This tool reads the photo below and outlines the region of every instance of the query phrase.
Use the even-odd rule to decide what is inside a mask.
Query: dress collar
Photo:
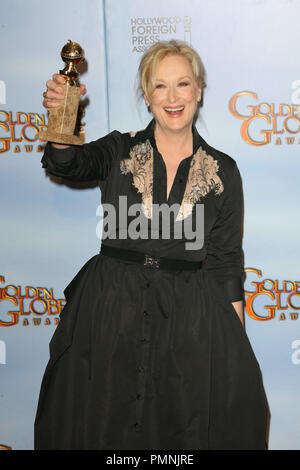
[[[154,135],[155,123],[155,119],[153,118],[148,125],[144,131],[142,131],[143,137],[144,139],[144,137],[148,138],[151,144],[152,148],[158,151],[157,148],[155,139]],[[194,124],[192,125],[193,143],[193,153],[194,154],[189,157],[187,157],[188,159],[193,157],[193,156],[197,151],[200,145],[201,141],[200,135],[199,134]]]

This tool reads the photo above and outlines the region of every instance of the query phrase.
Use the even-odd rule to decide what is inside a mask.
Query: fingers
[[[60,105],[60,101],[64,99],[64,92],[62,86],[65,82],[66,78],[61,74],[53,74],[52,80],[48,80],[46,83],[47,90],[43,94],[44,99],[43,102],[43,106],[47,109],[54,108]],[[86,94],[86,85],[80,85],[80,92],[82,96]]]
[[[54,100],[49,99],[45,97],[42,103],[43,105],[46,109],[50,109],[58,107],[60,103]]]
[[[86,91],[86,86],[83,84],[81,84],[80,87],[80,91],[82,96],[85,95],[87,90]]]
[[[46,109],[53,108],[59,106],[61,99],[62,101],[64,96],[63,92],[63,88],[61,86],[65,81],[64,77],[62,75],[58,74],[54,74],[52,78],[52,80],[48,80],[46,83],[47,90],[43,93],[44,100],[43,101],[43,105]]]

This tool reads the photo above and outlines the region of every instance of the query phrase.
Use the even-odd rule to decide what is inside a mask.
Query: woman
[[[100,253],[88,261],[65,290],[66,302],[60,322],[50,343],[50,359],[43,379],[35,425],[35,449],[265,449],[267,404],[259,367],[243,327],[242,252],[242,192],[240,175],[235,160],[210,146],[201,137],[193,124],[205,85],[203,65],[197,53],[185,43],[171,41],[155,43],[143,56],[139,70],[144,98],[154,117],[146,129],[133,134],[115,131],[96,141],[80,147],[67,147],[48,143],[42,160],[43,166],[50,174],[79,181],[99,179],[103,204],[110,204],[119,215],[125,196],[128,209],[137,203],[141,209],[138,221],[129,213],[120,215],[115,226],[106,225]],[[47,84],[44,105],[51,109],[61,98],[60,83],[64,79],[56,75]],[[174,217],[161,216],[158,225],[152,228],[155,207],[175,208]],[[181,239],[175,231],[190,221],[190,230],[181,232]],[[162,224],[168,225],[170,235],[164,236]],[[202,231],[203,244],[197,235]],[[139,229],[140,237],[133,236]]]

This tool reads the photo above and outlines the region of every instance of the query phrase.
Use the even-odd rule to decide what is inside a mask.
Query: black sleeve
[[[65,149],[56,149],[48,142],[46,146],[44,154],[41,161],[43,166],[50,174],[71,180],[80,181],[105,180],[118,157],[122,152],[122,135],[119,131],[114,131],[109,134],[95,141],[79,146],[71,146]]]
[[[209,270],[214,270],[213,274],[217,281],[223,285],[231,302],[243,300],[243,292],[242,277],[244,272],[242,244],[243,205],[242,181],[236,162],[226,184],[224,200],[215,223],[211,231],[209,239],[205,267]]]

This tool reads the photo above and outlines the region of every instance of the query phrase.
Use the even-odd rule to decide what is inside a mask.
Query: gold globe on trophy
[[[76,68],[77,64],[84,60],[84,51],[78,43],[69,40],[62,49],[61,54],[61,58],[66,64],[64,69],[60,70],[60,74],[64,75],[66,82],[62,85],[64,93],[64,100],[61,101],[58,107],[49,110],[48,126],[46,131],[41,131],[38,136],[40,140],[48,141],[58,143],[69,145],[83,145],[85,140],[84,132],[80,128],[80,122],[82,115],[82,110],[79,105],[81,95],[78,80],[79,73]]]

